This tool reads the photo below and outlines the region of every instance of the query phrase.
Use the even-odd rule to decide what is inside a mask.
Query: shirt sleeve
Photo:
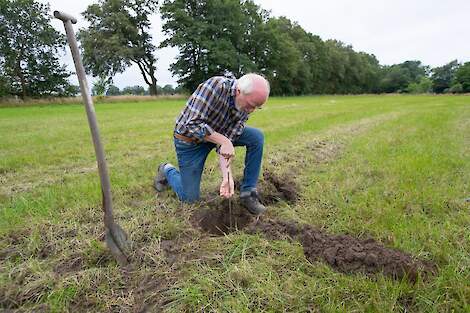
[[[214,110],[213,103],[220,97],[222,85],[220,79],[215,78],[211,78],[198,86],[196,90],[192,95],[188,103],[189,113],[184,126],[191,135],[199,140],[203,141],[205,136],[211,135],[214,131],[212,127],[208,123],[208,117],[210,112]]]

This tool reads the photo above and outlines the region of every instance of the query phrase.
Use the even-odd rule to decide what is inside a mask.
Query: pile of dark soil
[[[265,220],[249,226],[245,231],[249,233],[260,233],[270,239],[282,239],[287,236],[290,239],[297,240],[302,244],[306,258],[312,262],[321,261],[325,262],[333,268],[341,272],[348,273],[353,273],[358,272],[366,274],[370,274],[381,272],[385,275],[397,279],[406,279],[412,282],[416,281],[420,273],[426,274],[435,272],[435,266],[430,262],[416,259],[412,255],[395,249],[387,248],[372,238],[366,239],[361,239],[348,235],[332,235],[308,225],[302,225],[292,222],[286,222],[270,220]]]
[[[398,250],[385,247],[374,239],[367,239],[363,240],[349,235],[332,235],[308,225],[300,225],[294,222],[287,222],[264,219],[257,220],[239,205],[232,203],[231,213],[223,204],[215,209],[205,209],[195,212],[192,217],[193,224],[200,227],[204,231],[214,235],[221,235],[239,230],[252,234],[259,233],[272,240],[279,240],[283,239],[299,241],[303,247],[306,258],[311,262],[323,261],[338,271],[345,273],[358,273],[371,274],[380,272],[395,279],[406,279],[414,283],[421,273],[425,274],[434,272],[435,268],[430,262],[419,260],[407,253]]]
[[[269,169],[265,169],[262,177],[259,181],[257,187],[260,200],[264,205],[271,205],[282,201],[290,203],[295,203],[300,198],[299,187],[295,180],[295,173],[286,174],[282,175],[278,175]],[[240,191],[241,178],[234,178],[234,188],[236,192]],[[219,197],[219,191],[217,190],[210,194],[209,199],[215,199]]]
[[[260,199],[263,204],[268,205],[276,203],[280,201],[285,201],[291,203],[295,203],[299,198],[299,194],[298,187],[293,178],[287,175],[280,177],[276,175],[271,171],[265,170],[263,173],[263,180],[260,182],[259,187]]]

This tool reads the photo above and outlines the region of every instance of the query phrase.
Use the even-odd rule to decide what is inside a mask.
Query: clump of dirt
[[[236,231],[244,228],[252,222],[254,218],[247,210],[240,205],[238,201],[232,200],[230,204],[228,200],[223,200],[213,206],[213,208],[205,208],[194,212],[191,218],[192,224],[208,233],[215,235],[221,235]]]
[[[249,227],[246,231],[250,233],[263,233],[268,239],[282,239],[287,235],[291,239],[298,240],[302,244],[306,258],[311,262],[324,261],[333,268],[341,272],[348,273],[361,272],[359,273],[369,274],[381,272],[385,275],[397,279],[401,279],[405,278],[412,282],[416,281],[420,272],[425,273],[431,273],[435,271],[435,266],[428,262],[419,260],[404,252],[394,249],[387,248],[382,245],[373,239],[362,240],[349,235],[332,235],[308,225],[302,226],[292,222],[284,222],[268,220],[260,222]]]
[[[311,261],[316,261],[322,259],[335,269],[346,273],[359,272],[367,274],[381,272],[385,275],[397,279],[401,279],[405,278],[412,282],[416,281],[420,272],[428,273],[434,271],[433,267],[428,263],[415,259],[411,255],[398,250],[385,247],[373,239],[361,240],[348,235],[339,235],[337,236],[325,234],[310,227],[306,227],[300,239],[303,246],[306,257]]]
[[[223,202],[216,209],[205,209],[195,212],[192,217],[192,222],[206,232],[215,235],[223,235],[239,229],[251,234],[260,233],[269,239],[276,240],[285,239],[298,241],[302,244],[306,258],[312,262],[323,261],[338,271],[346,273],[360,273],[369,274],[381,272],[385,275],[397,279],[407,279],[414,283],[421,272],[425,273],[434,272],[434,266],[427,262],[415,259],[411,255],[395,249],[387,248],[373,239],[362,240],[349,235],[332,235],[308,225],[300,225],[294,222],[289,222],[270,220],[257,220],[240,205],[232,205],[231,212],[227,204]]]
[[[299,225],[293,222],[273,221],[275,220],[264,219],[266,220],[261,220],[256,223],[254,223],[245,229],[244,231],[251,234],[258,233],[263,234],[267,238],[271,240],[275,240],[290,239],[288,240],[296,239],[302,232],[302,227],[299,227]]]
[[[293,178],[287,175],[280,177],[268,170],[263,171],[263,180],[260,182],[259,187],[260,200],[264,205],[268,205],[276,203],[280,201],[285,201],[289,203],[295,203],[299,198],[299,194],[298,187]]]
[[[260,202],[266,205],[271,205],[283,201],[290,203],[295,203],[299,198],[299,189],[298,185],[295,181],[295,174],[293,171],[290,176],[286,174],[280,176],[269,170],[265,169],[263,173],[263,176],[260,180],[257,188]],[[207,196],[208,201],[212,201],[220,197],[218,188]],[[239,193],[242,179],[240,178],[234,178],[234,190]]]

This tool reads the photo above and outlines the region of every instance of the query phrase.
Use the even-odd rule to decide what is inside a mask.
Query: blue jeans
[[[194,143],[187,142],[174,137],[174,143],[179,165],[179,171],[175,168],[165,168],[165,175],[169,184],[180,200],[186,202],[193,202],[198,200],[200,196],[200,185],[201,177],[206,159],[209,153],[216,145],[210,142]],[[264,139],[263,133],[258,129],[246,126],[240,137],[232,144],[235,146],[246,146],[244,176],[240,188],[240,192],[250,191],[256,188],[260,171],[263,153]]]

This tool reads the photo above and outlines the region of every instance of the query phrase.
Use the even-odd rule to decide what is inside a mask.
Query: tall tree
[[[455,73],[460,65],[456,59],[443,66],[434,68],[433,67],[431,78],[433,91],[436,93],[442,93],[446,91],[446,89],[450,88],[453,81],[455,77]]]
[[[296,84],[293,83],[299,75],[299,80],[304,79],[309,76],[308,68],[302,68],[302,53],[297,47],[297,45],[292,36],[293,28],[297,26],[288,19],[284,17],[272,18],[267,22],[266,27],[269,35],[266,47],[265,48],[267,56],[266,67],[267,77],[271,84],[271,90],[273,94],[282,95],[293,95],[298,93],[298,90],[302,88],[301,84],[296,80]]]
[[[80,30],[79,37],[81,42],[85,69],[94,76],[104,76],[111,77],[122,72],[132,64],[137,64],[144,80],[149,87],[150,94],[157,95],[157,80],[155,76],[156,68],[156,58],[154,54],[156,48],[152,43],[152,37],[149,32],[150,28],[149,17],[157,11],[158,0],[101,0],[96,4],[90,5],[83,15],[90,24],[89,28]]]
[[[421,80],[422,77],[428,76],[429,71],[429,67],[424,65],[419,61],[414,60],[412,61],[406,61],[402,63],[383,67],[383,76],[380,83],[381,91],[388,93],[395,92],[406,92],[409,85],[413,83],[418,84]]]
[[[92,91],[92,95],[97,96],[103,96],[108,93],[107,92],[108,88],[111,86],[112,82],[110,79],[103,76],[100,76],[93,84]]]
[[[2,97],[6,96],[10,94],[8,81],[4,71],[4,59],[3,55],[0,55],[0,97]]]
[[[50,24],[50,14],[49,5],[36,2],[32,0],[0,0],[0,63],[4,84],[10,94],[20,96],[24,98],[30,96],[59,95],[69,95],[73,88],[67,79],[70,75],[63,64],[60,64],[57,54],[59,50],[65,47],[65,37],[59,34]]]
[[[130,86],[124,87],[121,93],[123,95],[143,95],[145,94],[145,90],[144,87],[137,85],[133,86]]]
[[[470,92],[470,62],[467,62],[458,68],[455,74],[455,83],[460,84],[462,87],[462,91],[467,93]]]
[[[238,76],[251,71],[263,71],[257,67],[257,61],[263,53],[259,43],[262,38],[262,33],[259,27],[267,17],[267,13],[261,9],[251,1],[237,0],[165,0],[160,10],[164,21],[163,30],[168,38],[162,42],[162,47],[170,46],[179,48],[179,54],[175,63],[171,65],[172,72],[179,77],[179,83],[189,90],[193,90],[201,82],[211,76],[220,74],[227,70]]]
[[[116,86],[114,85],[110,85],[106,91],[106,95],[109,96],[117,96],[121,94],[121,93],[120,89]]]

